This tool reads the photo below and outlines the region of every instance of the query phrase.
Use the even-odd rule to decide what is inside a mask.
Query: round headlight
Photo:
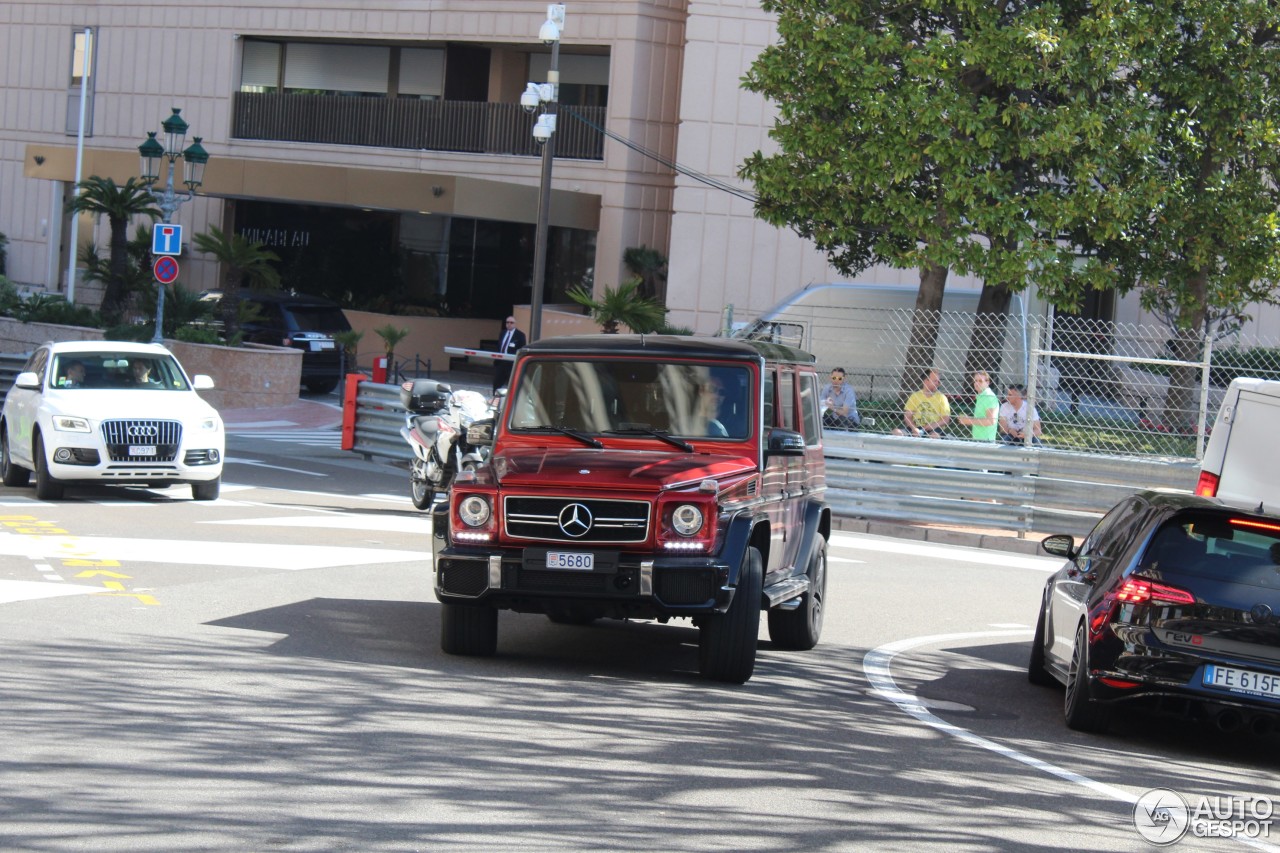
[[[692,536],[699,532],[703,524],[703,513],[696,505],[686,504],[675,508],[672,515],[672,524],[675,531],[681,536]]]
[[[482,497],[473,495],[468,497],[461,501],[458,507],[459,518],[465,524],[472,527],[480,527],[487,523],[491,514],[490,506],[487,500]]]

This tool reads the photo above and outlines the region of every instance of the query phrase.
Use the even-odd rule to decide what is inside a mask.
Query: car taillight
[[[1201,471],[1194,492],[1197,496],[1212,497],[1216,496],[1219,483],[1219,476],[1210,472],[1205,471]]]
[[[1133,604],[1195,604],[1195,598],[1191,593],[1178,588],[1153,582],[1144,578],[1132,577],[1125,580],[1116,594],[1116,601]]]

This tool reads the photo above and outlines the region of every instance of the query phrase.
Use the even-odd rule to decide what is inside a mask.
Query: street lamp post
[[[184,150],[182,146],[189,125],[180,115],[180,108],[172,108],[172,114],[161,123],[166,138],[163,147],[156,138],[156,132],[148,132],[146,140],[138,148],[141,159],[142,180],[162,213],[161,221],[166,224],[171,223],[173,216],[181,205],[193,199],[197,188],[202,185],[204,169],[210,157],[201,144],[202,137],[194,137],[193,143]],[[157,281],[157,303],[153,343],[161,343],[163,339],[163,320],[165,285]],[[176,192],[174,187],[175,163],[180,156],[184,161],[184,182],[187,192]],[[167,160],[167,180],[163,190],[156,190],[153,185],[158,180],[161,160]]]
[[[546,110],[538,116],[533,131],[534,138],[542,147],[541,176],[535,240],[535,250],[528,340],[532,343],[540,338],[542,309],[545,285],[549,232],[549,214],[551,199],[551,179],[554,151],[559,80],[558,66],[560,39],[565,23],[565,6],[559,3],[547,6],[547,18],[540,29],[539,38],[552,48],[547,82],[542,84],[529,82],[520,100],[521,104],[529,113],[544,105]]]

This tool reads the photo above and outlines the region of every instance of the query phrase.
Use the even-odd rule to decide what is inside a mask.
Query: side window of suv
[[[765,430],[774,426],[775,398],[775,373],[770,367],[766,366],[762,374],[763,423]]]
[[[793,370],[783,367],[779,372],[779,401],[781,416],[781,426],[786,429],[797,430],[795,407],[795,376]]]
[[[811,373],[800,374],[800,393],[801,421],[807,446],[813,446],[819,443],[821,432],[819,425],[818,406],[818,388],[816,375]]]

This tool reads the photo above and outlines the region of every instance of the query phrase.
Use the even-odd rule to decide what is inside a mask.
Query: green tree
[[[990,3],[985,0],[933,0],[907,5],[876,0],[763,0],[762,7],[778,16],[779,41],[761,53],[744,79],[745,87],[769,97],[779,112],[771,134],[778,151],[750,155],[740,173],[755,183],[758,217],[811,239],[844,274],[852,275],[876,263],[920,270],[917,312],[904,373],[904,387],[914,387],[917,372],[933,363],[937,317],[949,269],[984,279],[979,314],[1005,313],[1012,295],[1034,280],[1058,305],[1073,306],[1087,289],[1115,284],[1102,262],[1075,263],[1075,248],[1062,236],[1089,227],[1108,232],[1130,222],[1147,201],[1142,187],[1121,169],[1128,148],[1138,156],[1149,153],[1150,137],[1142,133],[1147,111],[1116,95],[1123,87],[1123,66],[1146,35],[1144,6],[1124,0]],[[991,353],[971,346],[971,360],[986,360]]]
[[[390,323],[384,326],[373,330],[383,341],[387,359],[388,381],[394,382],[396,374],[395,357],[394,353],[396,345],[410,334],[408,329],[396,327]]]
[[[1128,97],[1150,106],[1157,156],[1131,158],[1127,166],[1136,177],[1162,189],[1157,204],[1121,232],[1081,233],[1079,241],[1114,265],[1118,279],[1140,284],[1144,305],[1169,318],[1175,330],[1169,347],[1177,360],[1198,360],[1203,339],[1216,322],[1230,322],[1257,301],[1275,303],[1280,274],[1280,103],[1274,94],[1280,81],[1280,12],[1274,4],[1235,0],[1187,0],[1155,3],[1149,19],[1153,36],[1127,67]],[[1163,421],[1170,426],[1185,427],[1197,368],[1174,368]]]
[[[628,272],[640,280],[639,295],[654,299],[665,304],[666,298],[667,257],[657,250],[644,246],[625,248],[622,261]]]
[[[241,316],[240,306],[242,289],[247,285],[251,288],[269,290],[279,287],[279,274],[274,264],[280,260],[275,253],[265,248],[262,242],[248,240],[242,235],[228,235],[212,225],[207,233],[195,235],[194,244],[199,251],[211,255],[220,263],[223,273],[223,284],[219,310],[224,326],[224,336],[228,342],[239,340]]]
[[[587,308],[592,319],[601,325],[603,333],[617,334],[621,325],[626,325],[632,332],[644,334],[656,332],[665,325],[666,309],[658,300],[640,295],[641,282],[637,277],[615,288],[605,286],[598,301],[586,287],[572,288],[565,294],[574,302]]]
[[[110,320],[119,320],[129,293],[127,278],[128,258],[128,223],[134,216],[147,216],[153,221],[161,216],[146,185],[132,176],[123,185],[117,185],[113,179],[93,176],[76,185],[80,192],[68,205],[69,211],[89,213],[99,216],[107,216],[110,228],[109,261],[101,313]]]

